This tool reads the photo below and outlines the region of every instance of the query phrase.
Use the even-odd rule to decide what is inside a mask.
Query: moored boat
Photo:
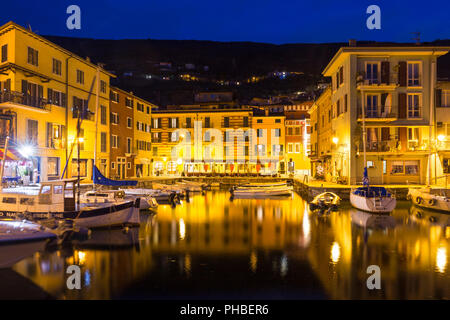
[[[425,208],[446,212],[450,212],[450,190],[443,188],[428,188],[409,188],[407,196],[407,199],[411,201],[414,205]]]
[[[353,207],[365,211],[375,213],[387,213],[391,212],[395,209],[396,205],[396,199],[387,189],[383,187],[365,186],[366,187],[361,187],[351,190],[350,197],[350,201]]]
[[[36,252],[44,250],[48,242],[56,238],[56,235],[38,224],[27,221],[17,221],[8,220],[4,221],[0,221],[0,268],[9,268],[17,262],[35,253]]]
[[[80,203],[79,207],[76,202],[75,189],[75,183],[78,179],[62,179],[42,183],[40,188],[38,194],[33,194],[6,192],[0,192],[0,219],[5,219],[25,217],[30,220],[36,220],[53,218],[58,219],[68,219],[73,221],[75,227],[84,227],[89,228],[106,227],[126,225],[139,225],[139,213],[140,199],[138,198],[134,201],[125,201],[113,203]]]
[[[234,197],[258,198],[273,197],[285,197],[292,196],[292,192],[293,188],[289,186],[285,185],[271,185],[269,184],[263,185],[247,185],[235,186],[230,189],[231,196]]]
[[[152,196],[143,194],[135,194],[130,191],[124,190],[93,190],[84,193],[81,197],[81,202],[86,204],[101,203],[117,203],[125,201],[134,201],[138,198],[140,198],[140,209],[143,210],[155,209],[158,205],[157,201]]]
[[[318,210],[337,210],[340,203],[341,199],[338,195],[332,192],[323,192],[315,197],[309,204],[309,207],[311,211]]]

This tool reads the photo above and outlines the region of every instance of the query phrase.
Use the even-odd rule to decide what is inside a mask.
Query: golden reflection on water
[[[144,279],[169,279],[175,276],[189,284],[205,272],[204,268],[214,269],[207,281],[209,286],[220,290],[218,279],[230,267],[244,265],[243,274],[250,278],[261,274],[264,279],[272,279],[274,286],[282,283],[292,289],[302,291],[305,277],[316,278],[325,295],[332,299],[373,298],[401,299],[434,298],[450,298],[450,278],[448,262],[450,215],[443,214],[410,207],[408,203],[399,202],[398,208],[390,215],[374,215],[356,210],[347,206],[337,212],[321,217],[309,211],[306,202],[297,195],[287,200],[257,199],[236,199],[230,201],[228,192],[208,192],[205,196],[195,195],[190,203],[184,202],[175,208],[161,204],[156,215],[142,214],[143,222],[139,229],[94,231],[89,241],[77,243],[71,248],[39,253],[16,264],[14,270],[28,278],[54,296],[61,299],[106,299],[119,297],[123,291]],[[67,267],[72,264],[80,265],[83,275],[82,290],[68,290],[65,286]],[[366,286],[367,274],[366,270],[369,265],[380,265],[383,290],[369,291]],[[240,290],[252,289],[242,287],[242,283],[237,280],[233,285]],[[218,259],[226,262],[218,266],[213,263]]]

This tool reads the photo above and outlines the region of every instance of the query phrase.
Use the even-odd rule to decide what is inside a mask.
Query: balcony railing
[[[37,96],[27,95],[20,92],[12,91],[2,91],[0,94],[0,103],[11,102],[9,103],[19,104],[47,111],[50,111],[50,106],[47,101],[47,99],[38,97]]]
[[[397,86],[399,85],[398,76],[396,73],[391,73],[388,78],[389,79],[385,79],[385,77],[381,77],[381,76],[380,72],[376,78],[369,78],[362,76],[361,75],[357,76],[357,85],[360,86],[370,87],[389,86]]]
[[[365,115],[364,115],[366,119],[378,119],[376,118],[383,119],[393,119],[397,118],[397,113],[393,112],[392,113],[392,109],[394,109],[394,107],[390,107],[391,111],[390,112],[385,106],[377,106],[377,107],[369,109],[367,107],[363,110],[365,110]],[[360,106],[359,106],[357,110],[357,115],[358,119],[362,118],[362,110]]]
[[[367,141],[366,146],[366,152],[390,152],[413,151],[427,151],[428,145],[422,141],[415,141],[411,140],[409,141],[405,141],[406,145],[402,147],[402,142],[397,139],[390,140]],[[359,148],[360,152],[363,152],[363,144],[360,140]]]

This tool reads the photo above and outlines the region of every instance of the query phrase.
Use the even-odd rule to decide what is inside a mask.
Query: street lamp
[[[443,142],[445,140],[445,136],[443,134],[439,134],[441,135],[438,135],[437,139],[439,140],[437,141]]]
[[[336,146],[339,141],[339,138],[338,137],[334,137],[333,136],[332,141]]]

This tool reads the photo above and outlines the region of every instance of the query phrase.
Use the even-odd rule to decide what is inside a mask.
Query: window
[[[119,146],[119,137],[116,135],[111,135],[111,147],[114,148],[118,148]]]
[[[257,145],[255,145],[255,152],[257,155],[264,156],[265,154],[265,145],[259,144]]]
[[[106,132],[101,132],[101,150],[99,151],[103,152],[107,152],[107,136]]]
[[[224,127],[227,128],[228,128],[230,124],[229,125],[230,118],[228,117],[224,117]]]
[[[379,68],[378,63],[372,63],[368,62],[370,63],[366,63],[366,73],[365,75],[367,84],[377,84],[378,82],[378,70]]]
[[[119,123],[119,117],[117,113],[112,112],[111,115],[111,124],[113,124],[118,125]]]
[[[158,129],[160,127],[159,124],[160,123],[159,118],[155,118],[154,120],[153,118],[153,128]]]
[[[27,122],[27,141],[28,143],[37,144],[38,140],[38,121],[29,119]]]
[[[63,147],[62,142],[62,137],[63,133],[62,132],[64,127],[63,125],[55,124],[47,122],[47,136],[46,147],[49,148],[61,148]]]
[[[281,137],[281,130],[280,128],[276,128],[275,130],[274,128],[274,136],[277,137]]]
[[[263,120],[261,119],[257,119],[257,123],[263,123]]]
[[[377,110],[378,104],[378,95],[367,95],[366,99],[367,103],[366,108],[366,114],[365,116],[369,118],[377,117],[378,114]]]
[[[177,142],[179,138],[179,133],[177,132],[172,132],[171,135],[171,141],[173,142]]]
[[[120,102],[119,101],[119,94],[117,92],[111,91],[110,96],[110,100],[116,103]]]
[[[86,177],[87,175],[87,160],[85,159],[80,159],[80,177]],[[78,159],[72,159],[71,174],[72,177],[77,177],[78,175]]]
[[[288,131],[287,135],[293,135],[293,127],[288,127],[288,129],[287,127]]]
[[[247,116],[243,118],[243,125],[244,127],[248,127],[249,125],[249,119]]]
[[[107,91],[107,83],[105,81],[101,80],[100,83],[100,90],[102,93],[106,93]]]
[[[403,161],[392,161],[391,166],[391,174],[402,174],[404,173],[403,169]]]
[[[47,162],[47,172],[48,176],[57,177],[59,177],[59,160],[61,160],[57,157],[48,157]]]
[[[281,119],[275,119],[275,123],[281,123]]]
[[[28,47],[28,60],[27,60],[29,64],[36,66],[38,66],[38,51],[30,47]]]
[[[288,143],[288,153],[293,153],[293,143]]]
[[[132,129],[132,119],[129,117],[127,117],[127,128]]]
[[[418,128],[408,128],[408,149],[412,149],[413,150],[419,147],[419,137],[420,129]]]
[[[450,90],[442,90],[441,101],[441,106],[444,107],[450,107]]]
[[[142,103],[138,102],[137,103],[137,111],[144,112],[144,105]]]
[[[84,84],[84,72],[80,70],[77,70],[76,73],[77,73],[76,82],[80,84]]]
[[[420,62],[408,62],[407,67],[407,72],[408,86],[420,86]]]
[[[171,125],[168,127],[173,128],[178,128],[178,118],[170,118],[169,120],[170,120],[169,124]]]
[[[48,88],[48,92],[47,97],[48,103],[50,104],[59,106],[64,107],[66,106],[66,96],[64,93],[57,91],[54,90],[50,88]]]
[[[273,148],[272,152],[274,156],[278,156],[283,155],[283,145],[273,145],[273,147],[271,148]]]
[[[161,142],[161,133],[159,132],[154,132],[152,136],[152,140],[153,142],[157,142],[157,143]]]
[[[405,174],[408,175],[418,175],[419,173],[419,161],[417,160],[413,160],[415,161],[406,161],[404,162],[405,168]]]
[[[264,133],[263,129],[257,129],[257,136],[258,138],[263,137],[263,131]]]
[[[111,169],[113,169],[114,171],[115,167],[115,162],[111,162]]]
[[[210,121],[210,117],[205,117],[205,128],[210,128],[210,124],[211,126]]]
[[[300,153],[300,143],[295,143],[295,153]]]
[[[61,75],[62,73],[62,65],[61,61],[54,58],[53,57],[52,72],[57,75]]]
[[[6,44],[1,47],[1,62],[4,62],[8,60],[7,53],[8,52],[7,49],[7,44]]]
[[[295,127],[295,135],[298,135],[296,136],[300,135],[300,127]]]
[[[134,103],[133,99],[127,97],[125,100],[125,104],[128,108],[132,108],[134,107]]]
[[[407,98],[408,110],[408,118],[416,118],[420,117],[420,94],[408,94]]]
[[[132,150],[132,139],[128,137],[127,138],[127,149],[126,153],[131,154]]]
[[[191,122],[191,118],[189,117],[187,118],[186,119],[186,128],[191,128],[192,126]]]
[[[104,105],[100,106],[100,119],[101,117],[100,121],[102,125],[106,125],[107,123],[107,110],[106,106],[102,106]]]

